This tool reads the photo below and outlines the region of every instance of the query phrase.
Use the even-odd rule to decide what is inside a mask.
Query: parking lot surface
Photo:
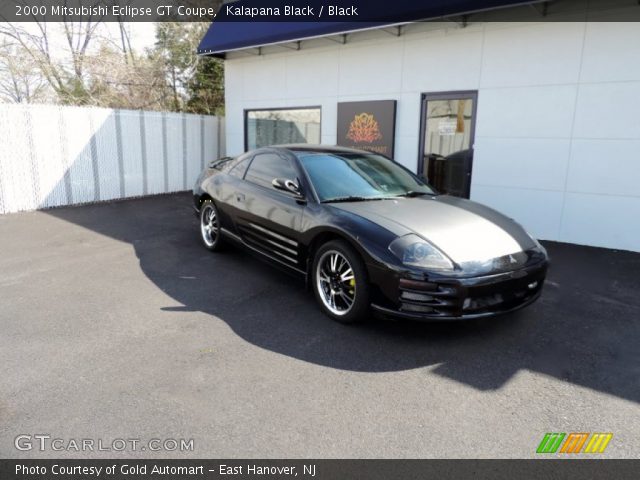
[[[302,283],[235,248],[216,255],[201,248],[188,193],[119,202],[0,216],[0,457],[211,457],[215,458],[324,457],[342,458],[401,457],[532,457],[545,432],[612,432],[614,436],[603,457],[639,457],[640,443],[640,254],[547,242],[552,264],[542,299],[519,313],[485,321],[427,324],[375,320],[360,326],[342,326],[322,315]],[[13,440],[19,435],[49,434],[52,438],[101,440],[108,446],[119,439],[193,439],[193,451],[89,451],[17,450]]]

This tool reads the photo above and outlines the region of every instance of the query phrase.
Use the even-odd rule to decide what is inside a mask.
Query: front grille
[[[507,280],[496,285],[480,286],[473,288],[469,288],[468,294],[463,303],[463,314],[488,312],[513,308],[535,296],[539,292],[542,287],[544,276],[537,272],[518,279]]]
[[[541,268],[532,272],[521,271],[513,273],[522,275],[518,278],[508,277],[502,280],[492,282],[490,277],[486,280],[473,284],[474,280],[467,281],[471,285],[463,285],[464,281],[449,280],[441,282],[410,279],[400,279],[398,296],[400,311],[414,313],[420,313],[444,317],[493,312],[512,309],[532,298],[540,292],[544,279],[545,269]]]

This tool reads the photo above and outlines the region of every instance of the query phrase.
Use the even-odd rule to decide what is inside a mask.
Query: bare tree
[[[205,23],[156,23],[156,45],[142,53],[132,48],[129,22],[119,22],[108,27],[97,18],[76,22],[45,23],[34,17],[29,25],[18,23],[0,23],[0,40],[20,51],[21,64],[10,63],[11,54],[3,64],[0,58],[0,96],[9,101],[27,101],[47,91],[61,104],[88,105],[117,108],[186,111],[197,113],[217,113],[224,107],[223,72],[221,63],[209,59],[202,59],[196,55],[196,48],[207,27]]]
[[[129,31],[127,27],[127,22],[122,22],[119,17],[118,24],[118,28],[120,36],[120,42],[123,55],[126,63],[135,63],[135,56],[132,49]]]
[[[163,65],[159,58],[148,55],[139,55],[134,50],[130,52],[131,62],[125,62],[119,49],[114,48],[110,42],[103,42],[97,52],[87,58],[86,73],[90,80],[91,104],[104,107],[138,109],[161,110],[166,109],[170,91],[166,83]]]
[[[32,103],[44,100],[47,96],[48,90],[48,84],[38,71],[32,59],[24,53],[19,45],[13,44],[5,39],[0,43],[0,97],[2,100],[14,103]]]
[[[89,47],[99,25],[101,19],[89,16],[86,20],[78,22],[61,21],[62,31],[68,47],[65,50],[66,58],[62,58],[59,51],[54,55],[50,28],[52,24],[46,22],[34,15],[29,24],[33,27],[29,30],[21,23],[7,22],[0,24],[0,35],[19,45],[30,58],[51,87],[58,95],[62,103],[82,103],[89,95],[85,73],[85,64]]]

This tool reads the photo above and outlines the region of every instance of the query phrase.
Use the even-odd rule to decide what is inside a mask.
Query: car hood
[[[520,252],[535,247],[534,242],[518,223],[494,210],[478,203],[455,197],[440,195],[358,202],[335,203],[331,205],[336,208],[353,213],[376,223],[399,236],[414,233],[426,239],[444,252],[456,263],[475,262],[496,258]]]

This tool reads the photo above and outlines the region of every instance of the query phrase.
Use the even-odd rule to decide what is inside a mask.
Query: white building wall
[[[321,105],[322,109],[322,143],[336,144],[336,111],[338,101],[397,99],[396,160],[415,171],[418,157],[420,104],[421,93],[462,90],[478,90],[478,102],[471,198],[494,207],[521,222],[534,236],[544,239],[640,251],[640,28],[634,23],[549,22],[545,23],[484,23],[460,27],[452,23],[411,25],[400,38],[380,31],[356,34],[344,46],[323,38],[305,43],[299,52],[274,46],[263,56],[240,54],[226,60],[226,147],[231,155],[244,151],[243,109]]]

